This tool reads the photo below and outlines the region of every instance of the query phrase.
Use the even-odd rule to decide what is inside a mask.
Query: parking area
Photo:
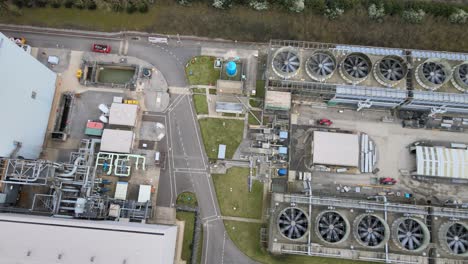
[[[446,141],[464,143],[468,143],[468,134],[460,132],[448,132],[436,130],[403,128],[400,120],[393,118],[389,111],[372,110],[360,112],[342,108],[331,108],[304,106],[295,105],[293,109],[293,120],[297,120],[297,125],[311,126],[316,124],[316,120],[323,118],[331,119],[333,123],[330,128],[366,133],[375,142],[377,151],[377,164],[378,172],[358,175],[352,174],[314,173],[314,182],[319,186],[335,190],[338,185],[360,186],[364,188],[370,188],[375,183],[374,178],[389,177],[395,178],[398,182],[395,186],[384,186],[389,190],[400,193],[412,193],[417,200],[430,200],[434,203],[442,203],[450,197],[457,197],[463,200],[468,200],[468,195],[462,191],[468,185],[451,183],[450,181],[434,178],[417,178],[409,174],[416,169],[415,155],[409,153],[408,146],[417,141]],[[383,187],[377,187],[374,192],[381,191]]]

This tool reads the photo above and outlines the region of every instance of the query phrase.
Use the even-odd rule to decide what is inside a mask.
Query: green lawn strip
[[[265,81],[263,80],[257,80],[256,83],[256,93],[255,97],[260,98],[264,98],[265,96]]]
[[[192,207],[196,207],[198,204],[197,199],[194,193],[190,192],[184,192],[180,194],[179,194],[177,198],[176,203],[178,205],[184,205]]]
[[[197,263],[200,264],[201,264],[202,255],[203,249],[203,242],[204,244],[203,236],[204,232],[203,229],[203,225],[201,226],[200,239],[198,244],[197,259]]]
[[[262,102],[258,100],[254,99],[250,99],[249,102],[250,106],[255,107],[260,107],[262,104]]]
[[[261,246],[260,241],[260,230],[263,224],[243,222],[225,220],[224,223],[227,233],[236,246],[245,254],[254,260],[261,263],[270,264],[299,263],[304,264],[350,264],[357,263],[357,261],[340,259],[292,255],[281,255],[275,256],[268,253],[266,249]],[[369,262],[363,262],[359,261],[359,263],[371,263]]]
[[[206,99],[206,95],[194,94],[193,97],[195,107],[197,114],[208,114],[208,104]]]
[[[250,218],[260,219],[262,215],[263,193],[263,184],[257,181],[253,180],[252,192],[249,192],[248,187],[248,181],[249,169],[247,168],[233,167],[227,170],[227,174],[213,174],[212,176],[222,215],[225,216],[230,216]]]
[[[192,89],[193,93],[201,93],[206,95],[206,89],[204,88],[194,88]]]
[[[235,117],[238,115],[234,113],[222,113],[222,116],[231,117]]]
[[[218,148],[219,144],[226,144],[226,159],[231,159],[239,145],[242,140],[244,125],[244,121],[242,120],[212,118],[199,119],[200,127],[205,149],[209,158],[212,159],[217,159],[218,152]]]
[[[209,89],[209,94],[216,95],[217,94],[217,90],[215,89]]]
[[[190,85],[215,85],[216,81],[219,77],[219,69],[214,68],[214,63],[215,57],[207,56],[196,56],[187,62],[187,66],[185,70]]]
[[[188,262],[190,261],[192,252],[192,246],[194,232],[195,214],[196,213],[192,212],[177,211],[176,216],[177,219],[181,221],[185,221],[184,232],[183,244],[182,255],[182,259]]]
[[[251,125],[260,125],[258,121],[257,122],[257,119],[260,120],[261,122],[261,112],[257,111],[253,111],[250,113],[249,114],[248,119],[248,123]],[[253,113],[257,118],[256,120],[252,114]]]

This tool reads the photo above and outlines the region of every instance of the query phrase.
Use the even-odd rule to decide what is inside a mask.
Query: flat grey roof
[[[120,125],[125,126],[134,127],[136,122],[138,109],[138,106],[134,104],[112,103],[110,110],[109,117],[109,124],[112,125]]]
[[[102,137],[100,151],[114,152],[125,153],[130,153],[133,145],[134,134],[132,131],[122,130],[104,129]]]
[[[174,262],[177,233],[177,226],[155,225],[106,221],[95,221],[71,219],[66,219],[38,216],[7,214],[0,214],[0,228],[5,239],[0,240],[2,251],[1,259],[3,263],[33,264],[46,263],[78,264],[89,263],[97,264],[124,263],[130,264],[139,263],[165,264]]]
[[[243,113],[243,106],[241,103],[223,102],[216,102],[216,112],[229,113]]]
[[[353,167],[358,167],[359,163],[359,136],[355,134],[338,133],[318,131],[314,131],[313,138],[313,163],[316,164]]]
[[[289,92],[269,91],[269,89],[266,93],[265,102],[266,108],[274,110],[289,110],[291,107],[291,93]]]
[[[218,150],[218,159],[225,159],[226,147],[226,145],[222,144],[220,144]]]

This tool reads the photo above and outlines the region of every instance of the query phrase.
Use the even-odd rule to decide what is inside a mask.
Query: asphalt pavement
[[[220,211],[208,166],[208,161],[205,154],[192,101],[189,95],[171,94],[171,102],[168,108],[163,112],[149,112],[144,115],[143,120],[162,122],[167,128],[167,136],[159,145],[160,151],[166,153],[166,162],[161,174],[158,191],[158,205],[174,207],[177,194],[186,191],[192,191],[196,193],[199,203],[201,216],[204,227],[204,244],[202,258],[202,264],[218,264],[227,263],[231,264],[256,263],[240,252],[227,235],[222,221],[220,217]],[[187,61],[192,57],[200,54],[201,47],[236,48],[255,48],[255,44],[246,44],[228,43],[212,41],[186,40],[179,41],[171,38],[168,44],[152,44],[148,42],[146,37],[131,37],[111,36],[104,33],[95,33],[91,36],[78,31],[47,32],[42,29],[31,29],[13,30],[9,27],[0,26],[0,31],[8,36],[21,36],[26,38],[29,45],[34,47],[67,49],[71,50],[90,51],[93,43],[111,44],[114,53],[136,57],[155,65],[165,77],[169,86],[176,87],[187,87],[184,68]]]

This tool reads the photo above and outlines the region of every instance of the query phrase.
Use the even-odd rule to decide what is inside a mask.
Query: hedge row
[[[14,4],[20,8],[27,7],[31,8],[36,7],[44,7],[48,5],[54,8],[58,8],[62,6],[69,8],[88,9],[93,10],[97,8],[109,9],[116,12],[120,12],[125,11],[131,13],[138,11],[143,13],[148,11],[149,7],[149,0],[12,0],[13,4]]]

